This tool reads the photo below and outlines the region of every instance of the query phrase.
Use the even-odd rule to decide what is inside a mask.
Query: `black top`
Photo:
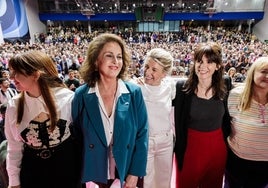
[[[200,98],[195,95],[193,95],[191,104],[190,117],[189,115],[188,128],[190,128],[199,131],[205,131],[203,132],[212,131],[221,128],[223,116],[224,116],[224,105],[222,101],[218,99],[218,100],[214,98],[206,99]]]

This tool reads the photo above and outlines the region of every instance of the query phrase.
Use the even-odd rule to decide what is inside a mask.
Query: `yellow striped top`
[[[230,93],[228,100],[228,106],[230,114],[233,118],[232,123],[232,132],[228,138],[228,142],[230,147],[235,154],[241,158],[249,160],[260,161],[268,161],[268,102],[266,105],[262,105],[257,102],[253,99],[252,101],[250,109],[241,112],[238,108],[240,96],[243,90],[244,86],[240,86],[233,89]]]

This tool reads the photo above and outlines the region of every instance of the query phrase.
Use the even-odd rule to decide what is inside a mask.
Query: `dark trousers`
[[[268,186],[268,161],[255,161],[247,160],[240,158],[236,155],[230,150],[229,149],[228,154],[227,163],[225,175],[225,181],[224,188],[267,188]]]

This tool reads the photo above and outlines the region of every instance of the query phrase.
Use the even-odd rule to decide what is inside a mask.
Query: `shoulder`
[[[129,91],[140,91],[141,90],[140,86],[130,81],[123,81]]]
[[[143,99],[143,97],[142,90],[140,86],[135,84],[128,81],[120,81],[123,86],[125,86],[120,89],[123,96],[124,95],[128,95],[133,96],[131,97],[136,99],[134,100],[138,100]]]
[[[63,100],[71,100],[73,98],[74,92],[67,88],[59,87],[55,88],[53,88],[53,90],[55,94],[56,100],[62,101]]]
[[[176,85],[176,80],[171,77],[165,77],[162,81],[163,84],[167,85],[172,87]]]
[[[188,79],[178,79],[176,82],[176,90],[177,92],[182,90],[187,80]]]
[[[162,80],[162,85],[163,87],[168,89],[171,95],[171,98],[174,99],[176,94],[176,80],[171,77],[167,77]]]
[[[70,89],[63,87],[55,87],[57,88],[53,88],[55,94],[58,95],[64,95],[62,94],[67,95],[70,96],[68,95],[73,95],[73,91],[70,90]]]
[[[176,86],[176,92],[175,90],[176,94],[175,97],[173,101],[173,104],[178,103],[179,103],[185,102],[186,98],[188,102],[187,105],[191,99],[192,95],[192,93],[186,93],[183,89],[185,88],[185,84],[187,80],[188,79],[179,79],[178,81],[177,79]]]
[[[20,95],[18,95],[14,96],[11,100],[8,100],[7,105],[6,114],[6,118],[8,114],[12,114],[12,119],[16,120],[15,119],[17,118],[15,116],[17,115],[17,111]]]
[[[90,87],[89,86],[88,84],[84,84],[82,85],[77,88],[76,88],[75,92],[75,96],[80,95],[81,95],[88,92]]]
[[[239,85],[241,86],[238,86],[234,88],[230,91],[230,94],[239,94],[240,95],[243,91],[245,86],[243,85]]]
[[[234,88],[230,91],[228,98],[229,103],[231,100],[235,100],[239,99],[244,89],[244,86],[238,86]]]

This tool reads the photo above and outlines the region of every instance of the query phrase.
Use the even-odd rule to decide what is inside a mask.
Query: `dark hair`
[[[0,84],[3,84],[4,81],[8,81],[8,79],[6,78],[0,78]]]
[[[7,70],[2,70],[1,72],[1,76],[5,73],[9,73],[9,71]]]
[[[212,82],[211,86],[207,90],[207,91],[212,88],[214,96],[220,99],[224,98],[226,94],[226,89],[224,83],[223,77],[224,73],[224,67],[222,61],[222,49],[220,45],[214,42],[210,42],[206,43],[200,43],[196,48],[194,51],[194,64],[201,61],[203,56],[204,56],[208,59],[208,63],[216,63],[218,70],[216,70],[212,76]],[[197,88],[198,83],[199,81],[197,75],[195,71],[195,65],[194,65],[191,70],[190,74],[185,86],[185,91],[188,93],[194,93]]]

